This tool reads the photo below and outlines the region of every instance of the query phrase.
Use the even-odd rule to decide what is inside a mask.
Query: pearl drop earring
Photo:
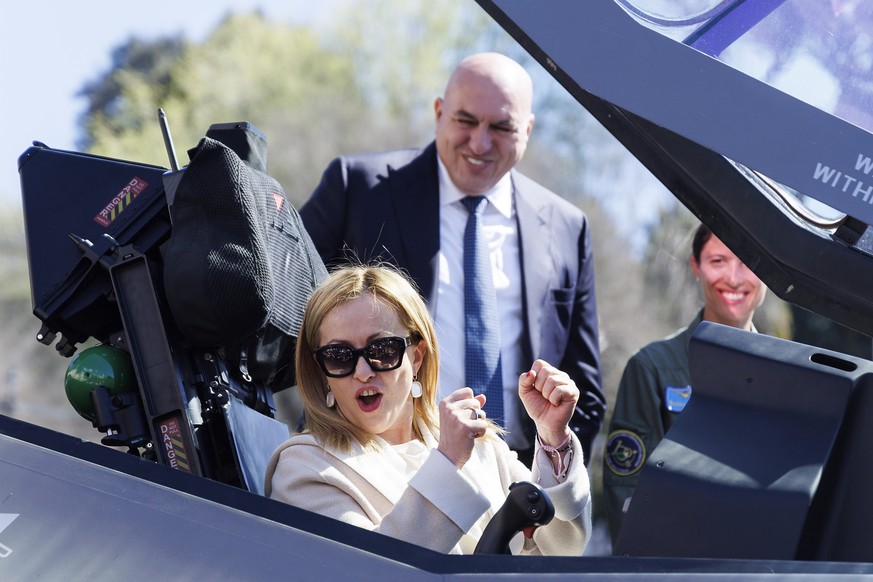
[[[411,384],[411,394],[413,398],[418,398],[422,396],[423,390],[421,383],[415,380]]]

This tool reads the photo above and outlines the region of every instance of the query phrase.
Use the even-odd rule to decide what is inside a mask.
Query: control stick
[[[498,512],[494,515],[485,529],[474,551],[475,554],[510,554],[509,545],[510,540],[520,531],[548,524],[554,516],[555,512],[554,506],[547,494],[540,486],[529,482],[516,482],[509,486],[509,493],[506,500]]]

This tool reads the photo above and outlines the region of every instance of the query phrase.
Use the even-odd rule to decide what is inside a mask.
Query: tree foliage
[[[83,132],[78,145],[85,150],[99,147],[96,143],[98,136],[115,135],[139,131],[147,127],[153,130],[153,116],[145,119],[130,108],[143,99],[148,103],[162,103],[169,94],[172,67],[187,46],[183,39],[178,37],[169,37],[148,41],[135,37],[113,50],[111,58],[111,68],[107,73],[85,84],[79,94],[87,99],[87,107],[79,121]]]
[[[336,30],[330,34],[330,42],[348,55],[359,74],[358,80],[371,106],[387,119],[393,119],[414,132],[431,131],[433,115],[432,102],[441,93],[450,71],[460,56],[471,51],[471,40],[492,23],[476,4],[463,0],[445,0],[436,11],[433,4],[422,2],[398,2],[391,0],[369,0],[344,3],[343,7],[346,17],[337,23]],[[421,138],[407,131],[400,135],[401,145],[409,145],[409,141]]]
[[[163,39],[148,46],[134,38],[115,53],[123,56],[134,52],[142,56],[134,62],[118,58],[115,63],[128,65],[112,69],[89,85],[89,118],[85,125],[91,153],[167,166],[168,159],[157,120],[157,108],[162,107],[167,114],[180,165],[187,163],[186,151],[195,146],[213,123],[249,121],[266,134],[270,145],[271,173],[281,182],[294,202],[300,203],[313,182],[316,164],[351,136],[359,135],[356,120],[368,118],[367,107],[356,81],[350,59],[320,43],[315,34],[306,28],[267,21],[261,14],[228,15],[201,44]],[[168,46],[173,47],[172,56],[159,57]],[[141,57],[151,49],[155,54],[150,58]]]

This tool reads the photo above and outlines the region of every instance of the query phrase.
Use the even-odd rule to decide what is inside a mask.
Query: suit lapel
[[[524,308],[527,335],[531,351],[530,358],[540,354],[542,321],[548,296],[549,287],[553,277],[550,248],[551,234],[548,228],[550,208],[537,203],[536,193],[531,191],[524,178],[513,172],[512,177],[517,213],[521,262],[521,269],[524,287]]]
[[[421,154],[408,164],[396,170],[389,170],[391,193],[401,238],[406,256],[405,266],[418,285],[421,293],[428,302],[434,301],[436,291],[435,282],[438,262],[439,244],[439,187],[435,146],[432,142]]]

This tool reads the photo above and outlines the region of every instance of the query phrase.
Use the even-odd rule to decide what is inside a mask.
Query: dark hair
[[[713,233],[708,227],[703,224],[700,224],[694,234],[692,245],[692,255],[696,263],[700,264],[700,258],[702,249],[711,237]]]

